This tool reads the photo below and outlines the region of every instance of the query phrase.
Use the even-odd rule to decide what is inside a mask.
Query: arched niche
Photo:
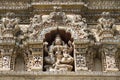
[[[48,71],[46,67],[53,66],[49,68],[52,68],[57,67],[55,65],[58,59],[57,60],[57,55],[60,54],[61,55],[61,59],[59,60],[63,60],[62,59],[64,56],[65,46],[67,46],[66,50],[68,54],[71,59],[71,64],[69,60],[68,63],[66,61],[65,63],[63,62],[65,64],[62,64],[62,61],[59,63],[63,65],[60,65],[60,67],[61,67],[65,66],[64,67],[68,66],[70,71],[74,71],[74,50],[73,52],[74,48],[73,50],[74,47],[72,43],[73,43],[73,38],[71,37],[71,33],[66,31],[66,29],[61,29],[57,28],[57,29],[52,30],[45,34],[45,37],[43,41],[48,43],[49,44],[45,47],[44,47],[43,51],[44,49],[43,53],[44,51],[44,60],[43,65],[44,65],[43,69],[44,71]],[[56,38],[59,38],[61,40],[61,44],[60,45],[61,49],[60,50],[56,50],[54,51],[53,49],[59,46],[56,46],[55,42]],[[51,52],[54,56],[55,57],[50,59],[49,53],[50,54]],[[54,58],[54,62],[49,63],[51,59],[53,60]],[[46,47],[47,49],[49,51],[46,51]],[[70,41],[71,45],[69,43]],[[68,51],[71,50],[71,52]],[[46,61],[47,59],[48,61],[49,62]],[[72,44],[72,48],[71,46]]]
[[[70,32],[66,32],[66,29],[61,29],[57,28],[57,29],[52,30],[49,32],[45,34],[45,37],[43,41],[45,42],[46,40],[49,44],[50,46],[54,40],[57,34],[58,35],[59,34],[62,40],[66,43],[68,43],[69,40],[73,42],[73,38],[70,36],[72,36]]]
[[[25,61],[23,55],[19,54],[18,54],[15,59],[14,67],[14,71],[25,71]]]
[[[93,59],[94,65],[93,71],[102,71],[102,56],[97,50],[96,54],[95,54]]]

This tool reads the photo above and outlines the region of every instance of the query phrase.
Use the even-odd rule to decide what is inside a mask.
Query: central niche
[[[15,62],[15,71],[25,71],[25,64],[24,57],[20,54],[19,53],[16,57]]]
[[[73,44],[73,39],[71,38],[71,34],[66,32],[65,30],[61,30],[57,29],[58,30],[54,30],[50,32],[45,35],[44,44],[44,65],[43,63],[44,67],[44,71],[74,71],[74,56],[73,52],[74,48],[72,42]]]

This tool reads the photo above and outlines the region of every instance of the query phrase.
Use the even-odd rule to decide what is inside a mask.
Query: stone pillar
[[[13,49],[2,49],[1,51],[2,59],[1,57],[2,63],[1,62],[2,66],[1,70],[6,71],[12,70],[10,68],[11,56],[11,55],[13,51]]]
[[[83,70],[84,71],[88,70],[86,59],[87,45],[87,44],[76,42],[75,43],[75,70],[78,71]]]
[[[32,55],[29,60],[29,64],[28,67],[29,67],[28,71],[30,71],[31,68],[31,71],[42,71],[43,65],[43,43],[41,41],[40,43],[33,45],[30,46],[32,50]]]
[[[103,57],[104,61],[103,59],[104,67],[105,71],[118,71],[119,70],[116,64],[116,60],[115,56],[117,51],[117,47],[113,45],[108,45],[103,47],[103,51],[104,59]]]
[[[8,55],[6,55],[2,57],[2,69],[5,70],[10,70],[10,63],[11,57]]]

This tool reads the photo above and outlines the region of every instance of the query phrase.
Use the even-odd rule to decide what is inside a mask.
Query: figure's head
[[[69,54],[65,53],[63,53],[63,55],[65,58],[69,57]]]
[[[62,45],[62,41],[60,37],[60,35],[57,35],[55,39],[55,45]]]

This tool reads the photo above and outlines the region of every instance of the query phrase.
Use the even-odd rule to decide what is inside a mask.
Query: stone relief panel
[[[10,56],[4,56],[3,59],[3,69],[10,69]]]
[[[77,53],[76,58],[76,64],[77,70],[88,70],[87,63],[85,55],[81,54],[78,55]]]
[[[103,64],[104,62],[104,67],[105,71],[118,71],[118,68],[116,62],[116,58],[117,50],[118,50],[116,46],[117,45],[103,45],[102,50],[102,54],[104,55]]]
[[[38,68],[42,69],[42,56],[34,56],[33,59],[33,67],[40,67]]]
[[[44,46],[45,52],[47,55],[46,57],[45,55],[44,61],[46,64],[44,66],[45,70],[48,71],[72,71],[74,66],[73,63],[74,63],[73,52],[73,46],[71,41],[68,41],[68,43],[65,43],[62,39],[59,34],[54,38],[54,42],[53,40],[51,45],[47,42],[44,43]],[[47,46],[50,45],[49,47]]]
[[[95,35],[99,36],[97,37],[98,39],[98,41],[104,39],[108,39],[115,38],[115,36],[119,34],[119,33],[116,28],[115,21],[115,19],[111,17],[109,12],[104,12],[100,15],[102,15],[102,17],[98,19],[98,24],[96,28],[97,28],[97,30],[95,34]]]
[[[4,18],[2,18],[1,31],[1,35],[7,37],[13,37],[14,35],[14,31],[18,26],[19,19],[15,18],[15,14],[11,12],[7,12],[9,13],[6,13],[6,17]]]
[[[1,36],[1,40],[7,39],[11,41],[8,43],[13,43],[9,46],[5,47],[5,49],[1,50],[1,54],[5,57],[1,57],[2,65],[6,68],[11,68],[10,66],[12,65],[12,69],[13,67],[14,69],[14,61],[12,54],[16,55],[19,50],[23,56],[24,54],[26,69],[24,70],[31,71],[59,71],[74,71],[74,70],[78,71],[83,70],[87,70],[92,71],[94,66],[93,67],[94,61],[94,50],[91,48],[97,44],[100,44],[98,45],[100,48],[102,41],[100,41],[105,39],[108,40],[112,38],[114,43],[115,43],[115,36],[117,35],[118,31],[116,30],[115,21],[114,19],[110,17],[110,13],[108,12],[103,12],[101,18],[97,20],[99,22],[97,26],[96,33],[93,32],[88,26],[85,18],[78,14],[72,15],[67,15],[61,10],[62,8],[58,6],[54,6],[54,11],[52,12],[46,17],[43,15],[35,15],[30,19],[31,21],[29,28],[27,28],[26,32],[23,31],[18,24],[19,23],[19,19],[14,17],[15,13],[7,13],[5,18],[2,19]],[[104,65],[105,71],[109,71],[113,70],[118,71],[116,63],[116,56],[115,56],[117,51],[116,47],[106,46],[107,47],[102,47],[102,55],[104,55],[103,63]],[[7,67],[8,63],[12,63]],[[8,47],[10,48],[7,53],[7,51]],[[94,36],[98,34],[98,37]],[[100,39],[96,41],[96,38]],[[6,62],[9,60],[11,62]],[[14,43],[12,41],[13,39]],[[5,52],[3,51],[6,50]]]

